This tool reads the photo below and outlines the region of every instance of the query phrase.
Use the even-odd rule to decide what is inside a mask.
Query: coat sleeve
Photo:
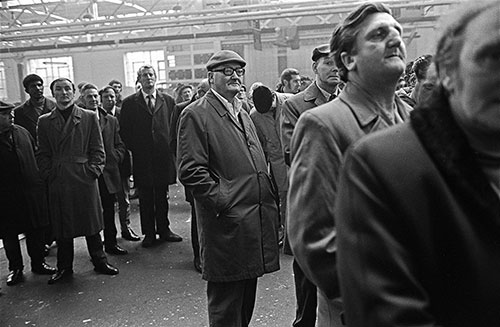
[[[285,162],[288,166],[291,162],[290,155],[290,145],[292,136],[299,117],[297,110],[293,102],[289,100],[284,102],[281,115],[280,117],[281,121],[281,137],[284,156]]]
[[[52,171],[52,158],[53,154],[50,145],[50,141],[49,139],[47,121],[44,119],[39,119],[37,126],[37,136],[38,148],[36,154],[37,163],[39,168],[41,178],[46,181],[50,179]]]
[[[339,289],[336,268],[336,249],[335,242],[336,232],[334,227],[333,206],[336,193],[336,186],[337,176],[341,163],[342,154],[335,136],[330,129],[326,127],[321,119],[308,110],[300,118],[294,132],[291,144],[292,163],[290,169],[290,182],[288,197],[287,231],[294,256],[307,278],[320,288],[330,298],[339,297]]]
[[[88,168],[97,178],[102,174],[105,164],[105,153],[102,136],[99,125],[98,118],[96,114],[92,114],[89,124],[90,131],[89,144],[89,153]]]
[[[133,123],[131,115],[132,111],[132,106],[133,100],[129,98],[126,98],[120,110],[119,120],[120,130],[120,136],[125,145],[128,150],[132,150],[132,133]]]
[[[126,148],[124,143],[121,138],[120,133],[120,128],[119,124],[117,120],[114,120],[115,124],[114,143],[114,145],[115,153],[118,159],[118,162],[120,165],[123,161],[125,157],[127,149]]]
[[[341,290],[346,312],[346,321],[349,327],[402,326],[436,326],[435,318],[429,311],[430,304],[428,295],[419,281],[419,270],[414,260],[415,255],[404,244],[408,239],[404,218],[394,213],[396,199],[388,200],[385,189],[382,185],[381,178],[357,152],[348,153],[340,178],[338,188],[342,190],[337,197],[335,205],[335,217],[338,233],[338,267]]]
[[[209,145],[208,134],[204,125],[200,114],[188,108],[182,111],[180,119],[178,131],[177,153],[178,173],[179,179],[186,188],[191,191],[195,199],[203,203],[207,203],[210,207],[214,208],[217,202],[218,190],[218,177],[211,173],[209,167]]]

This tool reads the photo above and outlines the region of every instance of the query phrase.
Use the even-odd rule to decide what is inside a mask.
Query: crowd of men
[[[249,326],[253,314],[258,277],[279,270],[279,248],[292,257],[296,297],[296,316],[291,326],[495,326],[500,320],[500,284],[496,281],[500,270],[500,57],[500,4],[496,1],[482,1],[466,5],[445,23],[434,54],[420,57],[412,63],[416,84],[410,92],[399,87],[407,66],[402,26],[383,3],[363,3],[335,27],[329,44],[315,46],[310,59],[315,79],[303,82],[297,69],[284,69],[276,89],[254,82],[247,95],[243,82],[247,63],[237,52],[225,49],[214,54],[206,64],[208,74],[195,91],[190,85],[178,88],[179,101],[156,90],[156,72],[151,65],[141,67],[136,76],[141,88],[117,105],[122,86],[117,80],[100,89],[90,83],[82,83],[78,100],[73,82],[61,77],[49,84],[55,103],[43,96],[43,79],[31,74],[22,81],[30,99],[18,108],[2,103],[0,110],[0,142],[2,190],[0,206],[4,209],[1,234],[9,263],[8,286],[22,281],[23,263],[17,235],[24,232],[33,273],[51,274],[50,285],[72,276],[73,238],[84,235],[96,273],[115,275],[119,270],[108,262],[106,253],[116,255],[128,253],[118,245],[114,203],[118,201],[122,238],[132,241],[141,240],[129,226],[129,181],[131,172],[139,194],[142,246],[148,248],[161,241],[178,242],[183,239],[171,230],[168,215],[168,188],[179,179],[184,186],[192,217],[191,234],[195,267],[207,282],[208,314],[210,327]],[[57,270],[44,262],[44,244],[57,243]]]

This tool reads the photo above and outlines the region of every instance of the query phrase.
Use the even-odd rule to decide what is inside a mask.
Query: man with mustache
[[[202,266],[202,278],[208,281],[207,289],[209,325],[215,327],[248,326],[252,316],[256,296],[257,278],[279,269],[279,259],[277,233],[278,227],[278,208],[275,200],[277,196],[268,173],[265,157],[254,126],[248,114],[241,106],[241,102],[236,96],[239,91],[245,71],[246,62],[234,51],[223,50],[214,54],[207,63],[208,77],[211,88],[204,96],[184,109],[181,114],[178,131],[178,161],[179,179],[193,196],[199,229]]]
[[[339,96],[334,100],[302,114],[292,135],[289,199],[289,213],[293,215],[293,219],[289,219],[288,233],[294,256],[307,278],[318,287],[318,326],[339,326],[342,307],[336,269],[336,233],[334,221],[334,201],[338,193],[343,191],[337,189],[337,180],[344,153],[349,146],[363,136],[402,122],[407,119],[410,107],[395,95],[396,85],[405,68],[406,49],[402,39],[402,27],[393,17],[389,8],[381,3],[366,3],[354,10],[334,30],[330,44],[330,48],[342,78],[346,84]]]

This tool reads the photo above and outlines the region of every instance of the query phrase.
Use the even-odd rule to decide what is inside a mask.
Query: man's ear
[[[441,83],[442,83],[444,89],[450,94],[452,94],[454,90],[454,84],[452,81],[451,77],[447,75],[443,78]]]
[[[316,73],[317,75],[317,61],[314,61],[312,64],[312,69],[315,75]]]
[[[213,84],[213,72],[209,71],[207,74],[207,78],[210,86],[211,85]]]
[[[352,71],[355,69],[356,65],[356,61],[355,56],[351,55],[346,52],[342,52],[340,55],[340,58],[344,66],[346,67],[347,71]]]

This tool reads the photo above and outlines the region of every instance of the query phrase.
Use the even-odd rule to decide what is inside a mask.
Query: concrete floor
[[[99,275],[94,272],[86,248],[85,241],[82,237],[75,240],[74,277],[63,284],[47,285],[48,276],[33,275],[29,269],[30,265],[23,239],[22,244],[25,267],[25,281],[15,286],[6,286],[5,281],[8,271],[4,250],[0,250],[0,327],[34,326],[61,327],[84,326],[108,327],[137,326],[156,326],[181,327],[208,326],[206,291],[206,282],[201,279],[201,275],[194,270],[192,260],[193,256],[190,239],[190,207],[184,200],[184,192],[181,186],[175,185],[170,188],[170,218],[172,230],[181,235],[184,240],[179,243],[163,243],[153,248],[145,249],[140,246],[141,242],[130,242],[119,239],[120,245],[128,250],[130,254],[123,256],[109,256],[109,261],[120,269],[120,274],[116,276]],[[281,255],[281,271],[259,278],[255,311],[250,325],[254,327],[267,326],[291,326],[295,313],[295,296],[291,264],[292,256]],[[132,225],[135,231],[140,232],[137,200],[132,200]],[[48,263],[55,266],[57,249],[55,247],[47,258]]]

